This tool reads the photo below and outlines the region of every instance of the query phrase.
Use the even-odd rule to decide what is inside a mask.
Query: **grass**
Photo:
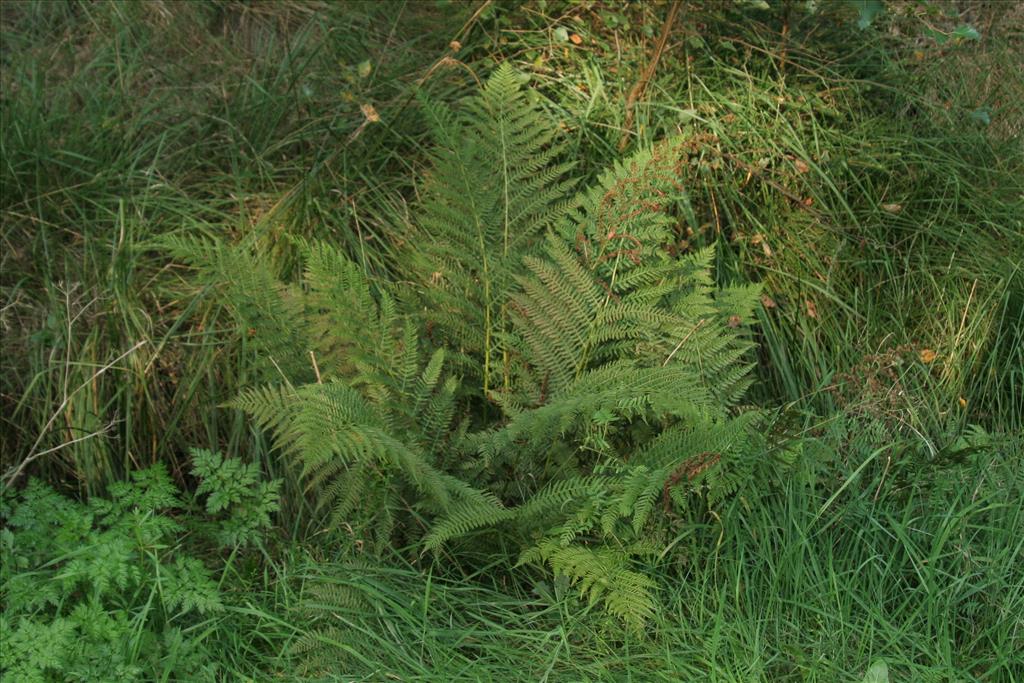
[[[3,382],[5,454],[59,448],[44,464],[55,476],[93,493],[134,467],[183,454],[190,444],[230,442],[233,451],[254,446],[237,417],[218,408],[244,380],[244,365],[215,332],[226,325],[216,307],[201,300],[157,247],[157,238],[168,233],[259,234],[273,246],[283,230],[344,240],[379,268],[386,249],[361,249],[375,237],[372,218],[363,218],[353,199],[369,177],[393,178],[374,187],[377,192],[408,185],[404,150],[416,147],[418,132],[399,113],[411,95],[410,86],[444,50],[463,24],[458,12],[430,13],[412,4],[382,23],[386,8],[369,2],[323,12],[293,2],[274,9],[227,3],[178,12],[165,5],[8,3],[4,10],[3,184],[3,269],[5,344]],[[358,104],[373,101],[386,113],[375,130],[349,141],[364,119]],[[140,342],[145,344],[100,376],[97,370]],[[368,76],[359,76],[359,64],[370,58],[376,66]],[[395,33],[408,40],[399,51],[387,42]],[[331,31],[332,23],[344,24],[345,32]]]
[[[900,467],[914,467],[924,444],[903,441],[878,450],[865,469],[854,456],[841,472],[849,484],[840,498],[832,499],[830,482],[820,480],[820,463],[845,440],[856,425],[834,428],[829,438],[811,440],[787,483],[771,491],[749,492],[750,498],[722,511],[721,524],[681,526],[677,564],[666,563],[662,588],[664,606],[647,636],[641,638],[611,627],[558,581],[553,585],[494,565],[469,576],[454,576],[443,567],[418,569],[397,556],[384,565],[333,562],[323,556],[296,562],[294,580],[301,585],[295,607],[293,646],[308,675],[324,674],[324,680],[698,680],[721,681],[772,680],[858,680],[873,662],[884,659],[894,680],[1018,680],[1023,665],[1020,617],[1024,602],[1020,454],[1021,443],[998,445],[995,467],[981,459],[946,468],[932,481],[878,495],[883,477],[901,478]],[[860,443],[845,444],[845,453],[868,459]]]
[[[935,95],[936,72],[967,63],[980,52],[967,45],[924,57],[925,72],[869,37],[849,43],[845,52],[829,46],[844,41],[814,17],[793,16],[784,42],[778,16],[762,24],[748,14],[719,17],[709,11],[706,39],[682,29],[673,48],[683,56],[662,66],[638,110],[635,137],[647,142],[680,128],[713,134],[707,154],[721,157],[717,170],[693,181],[694,216],[687,227],[686,243],[725,238],[734,245],[735,274],[763,281],[775,305],[762,316],[762,372],[768,397],[812,404],[825,413],[836,406],[823,398],[835,371],[849,371],[863,357],[902,347],[936,350],[941,360],[927,372],[906,372],[898,389],[907,391],[900,417],[927,434],[938,434],[972,421],[997,428],[1020,429],[1024,406],[1018,368],[1024,365],[1022,253],[1024,194],[1021,148],[1005,146],[1004,134],[970,123],[969,113],[980,101],[962,70]],[[573,27],[588,37],[579,53],[543,45],[544,29],[538,28],[522,66],[534,72],[590,158],[612,158],[622,122],[622,101],[633,80],[599,67],[614,59],[620,73],[635,73],[642,32],[616,29],[609,39],[608,19],[580,8],[572,16],[541,19]],[[1019,36],[1011,23],[982,59],[991,60],[1001,77],[1000,132],[1020,121],[1024,82],[1012,65]],[[635,21],[656,25],[657,18],[639,10]]]
[[[190,633],[218,653],[221,677],[242,678],[330,674],[345,680],[859,680],[875,659],[886,660],[893,680],[1024,680],[1021,445],[1001,437],[1024,432],[1024,165],[1020,13],[1003,3],[976,3],[965,16],[923,16],[890,2],[884,30],[858,31],[839,5],[818,12],[685,6],[666,53],[625,131],[624,101],[647,63],[665,8],[647,3],[233,2],[157,3],[6,2],[0,5],[0,307],[0,475],[38,475],[77,495],[94,495],[139,467],[162,461],[186,484],[189,446],[207,446],[254,461],[285,481],[281,536],[266,556],[233,571],[230,611]],[[466,574],[398,553],[385,561],[353,563],[336,537],[324,542],[309,525],[302,482],[277,459],[267,439],[222,405],[247,383],[252,353],[219,302],[160,248],[167,234],[211,235],[256,241],[287,276],[295,266],[286,235],[314,236],[344,245],[370,274],[385,276],[402,243],[427,139],[415,96],[419,87],[453,101],[504,59],[521,68],[563,129],[579,169],[591,175],[629,149],[679,130],[705,135],[705,165],[689,176],[690,206],[680,212],[679,249],[719,240],[723,278],[762,280],[768,297],[760,319],[756,403],[785,407],[804,454],[778,485],[738,498],[714,526],[681,526],[674,564],[665,564],[662,610],[649,638],[623,636],[565,589],[506,566],[486,566]],[[942,44],[926,36],[927,26],[948,32],[963,20],[980,27],[982,41]]]

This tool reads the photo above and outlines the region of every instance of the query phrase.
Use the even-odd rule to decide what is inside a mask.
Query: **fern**
[[[664,202],[650,201],[649,196],[667,197],[673,189],[671,143],[617,166],[580,200],[578,209],[546,237],[543,251],[524,257],[518,288],[509,295],[510,324],[506,341],[514,381],[506,391],[493,393],[510,418],[507,424],[476,439],[478,454],[491,468],[513,473],[512,482],[529,480],[545,462],[564,479],[536,492],[499,482],[495,490],[524,501],[515,512],[499,505],[468,506],[442,516],[428,537],[430,549],[453,536],[487,526],[519,528],[524,534],[539,521],[548,527],[543,540],[523,554],[579,581],[584,592],[636,627],[652,609],[651,581],[623,565],[631,555],[622,549],[649,536],[658,501],[672,509],[676,488],[705,492],[711,506],[737,490],[751,476],[753,459],[745,457],[752,416],[730,421],[726,410],[742,396],[750,369],[740,360],[749,347],[739,323],[749,320],[759,295],[756,287],[738,287],[717,291],[710,276],[711,248],[680,260],[667,257],[664,247],[670,237]],[[651,441],[650,427],[661,433]],[[668,445],[678,447],[666,458]],[[607,588],[622,584],[621,593]]]
[[[190,250],[189,261],[198,266],[205,280],[221,288],[228,304],[262,350],[273,361],[277,381],[245,390],[230,404],[249,413],[259,425],[275,434],[277,446],[293,457],[316,496],[316,505],[334,525],[343,525],[357,502],[379,509],[378,522],[394,512],[394,494],[444,509],[463,486],[439,470],[435,463],[448,444],[456,406],[457,382],[444,374],[445,350],[436,348],[428,357],[420,344],[418,329],[408,315],[402,314],[387,287],[375,287],[347,257],[324,243],[296,242],[305,268],[302,288],[272,282],[257,290],[235,286],[237,282],[257,282],[266,269],[244,246],[179,244],[178,250]],[[374,502],[359,498],[361,494],[378,496]],[[216,507],[221,502],[212,496],[207,503]],[[270,311],[259,318],[251,311]]]
[[[564,147],[558,142],[554,125],[530,99],[531,92],[523,89],[521,76],[505,63],[494,72],[478,96],[469,99],[457,113],[436,105],[427,107],[436,142],[432,170],[423,185],[418,224],[417,252],[410,258],[421,290],[424,318],[434,326],[441,341],[455,350],[467,373],[477,380],[485,396],[492,388],[507,387],[511,379],[507,346],[504,340],[509,324],[508,303],[523,256],[532,252],[541,236],[569,207],[573,182],[565,178],[572,164],[558,161]]]
[[[638,629],[655,610],[654,584],[644,566],[676,516],[692,513],[695,499],[712,510],[757,476],[762,446],[756,432],[758,414],[737,409],[750,380],[747,327],[760,298],[756,285],[717,287],[712,273],[713,247],[675,256],[679,215],[692,213],[681,178],[695,144],[681,136],[642,151],[606,170],[590,188],[577,192],[555,127],[515,70],[503,64],[477,93],[454,110],[422,100],[435,140],[410,233],[395,265],[396,286],[370,280],[346,255],[326,244],[297,241],[304,268],[300,282],[281,283],[247,247],[196,243],[176,246],[234,311],[247,340],[275,369],[231,402],[274,436],[275,445],[300,471],[326,526],[373,537],[378,546],[416,541],[433,553],[462,537],[518,544],[524,562],[533,562],[575,582],[584,595]]]
[[[630,569],[630,557],[650,554],[651,549],[643,546],[632,548],[593,548],[577,545],[567,545],[551,540],[546,540],[527,551],[520,558],[520,564],[533,563],[544,563],[549,564],[556,575],[565,575],[578,586],[581,592],[593,604],[602,600],[610,612],[621,619],[632,628],[639,629],[655,612],[657,603],[653,595],[654,581],[645,575]]]
[[[221,299],[228,304],[238,320],[241,334],[253,352],[254,368],[265,377],[284,376],[292,381],[307,381],[312,378],[313,370],[309,362],[307,340],[309,336],[309,326],[299,292],[276,279],[268,260],[256,256],[248,248],[234,248],[213,240],[168,238],[166,242],[170,252],[182,260],[197,267],[203,285],[221,292]]]
[[[484,494],[474,498],[470,498],[459,502],[449,508],[443,518],[432,526],[431,530],[424,540],[424,545],[427,550],[436,550],[452,538],[464,535],[474,529],[498,524],[511,518],[514,514],[502,506],[495,496]]]

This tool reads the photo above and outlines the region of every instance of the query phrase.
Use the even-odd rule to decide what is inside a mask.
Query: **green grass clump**
[[[814,681],[859,680],[874,661],[884,660],[894,680],[1016,680],[1024,664],[1021,615],[1024,605],[1022,478],[1020,441],[1004,441],[977,431],[926,467],[927,445],[906,439],[876,449],[869,424],[854,422],[828,424],[820,436],[803,439],[786,483],[768,489],[751,487],[711,524],[681,523],[677,530],[677,550],[661,569],[662,609],[645,637],[612,628],[578,599],[566,580],[520,575],[510,584],[499,567],[482,567],[477,574],[457,575],[437,565],[425,572],[391,558],[387,567],[322,560],[297,572],[303,582],[290,661],[315,679],[399,677],[404,680],[605,680]]]
[[[182,282],[179,268],[156,248],[155,240],[172,233],[229,236],[258,232],[286,270],[291,254],[277,242],[282,234],[311,234],[338,241],[379,269],[387,254],[362,194],[373,177],[375,193],[396,187],[395,169],[406,175],[410,150],[416,151],[418,122],[403,114],[412,96],[411,85],[425,74],[463,27],[461,12],[438,13],[412,2],[396,13],[375,2],[324,8],[290,2],[272,5],[11,2],[3,7],[2,208],[2,269],[4,344],[2,376],[4,472],[11,473],[18,455],[39,458],[36,466],[86,492],[97,492],[135,467],[169,459],[175,472],[184,471],[187,448],[195,443],[251,446],[251,437],[234,414],[219,409],[247,374],[233,346],[224,345],[220,312]],[[373,104],[383,113],[380,121],[367,125],[362,104]]]
[[[1007,431],[1023,429],[1024,265],[1024,147],[1020,139],[1024,82],[1019,68],[1020,18],[997,5],[976,8],[991,26],[982,43],[940,44],[933,39],[895,43],[881,31],[851,32],[852,20],[836,5],[816,14],[794,8],[772,13],[722,7],[693,12],[689,26],[703,22],[703,32],[680,28],[637,107],[634,128],[624,132],[623,100],[647,58],[645,34],[662,16],[650,8],[566,6],[564,14],[530,15],[530,31],[516,31],[521,66],[532,73],[589,165],[615,156],[620,138],[637,145],[683,129],[703,132],[704,159],[688,178],[694,211],[680,219],[681,249],[722,238],[732,243],[733,273],[763,281],[769,304],[762,316],[761,369],[766,397],[810,405],[823,414],[838,408],[833,396],[843,392],[847,404],[888,402],[891,420],[934,436],[972,422]],[[916,355],[926,349],[938,354],[931,364],[900,362],[893,378],[863,391],[839,375],[867,375],[874,355]],[[894,5],[895,22],[905,33],[921,34],[922,26]],[[583,38],[579,46],[557,40],[563,28]],[[998,74],[976,88],[973,83],[987,73]],[[974,113],[991,112],[986,126]]]

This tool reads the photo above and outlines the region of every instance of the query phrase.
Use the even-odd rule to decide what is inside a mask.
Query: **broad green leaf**
[[[858,9],[859,16],[857,26],[862,30],[868,28],[873,22],[876,17],[883,11],[884,7],[881,0],[856,0],[855,5]]]
[[[949,40],[948,36],[936,30],[925,27],[922,32],[926,36],[932,38],[937,44],[942,45],[946,44]]]
[[[884,660],[878,659],[870,666],[861,682],[862,683],[889,683],[889,676],[887,664]]]
[[[991,121],[991,112],[986,106],[975,110],[970,113],[969,118],[974,121],[976,121],[984,125],[990,125]]]
[[[950,35],[955,39],[959,41],[975,41],[980,40],[980,33],[973,27],[967,24],[962,24],[955,29]]]

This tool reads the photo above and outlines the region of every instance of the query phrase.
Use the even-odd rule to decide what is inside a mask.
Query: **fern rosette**
[[[379,546],[414,541],[428,551],[458,553],[462,537],[520,546],[519,564],[538,564],[577,582],[583,594],[632,626],[640,628],[656,610],[655,583],[643,568],[666,552],[664,532],[674,520],[691,513],[693,492],[713,507],[752,474],[760,445],[754,427],[760,414],[736,410],[750,379],[746,325],[760,297],[757,286],[716,287],[711,271],[715,251],[709,247],[681,256],[674,253],[677,225],[689,210],[682,169],[701,148],[683,136],[637,153],[603,173],[592,187],[577,193],[555,128],[513,68],[498,67],[480,93],[455,110],[423,102],[435,134],[434,162],[421,188],[414,236],[396,266],[401,287],[373,281],[340,251],[324,243],[300,244],[306,271],[299,287],[268,279],[266,265],[243,246],[180,244],[176,247],[221,288],[276,381],[248,389],[233,402],[276,436],[278,447],[299,465],[326,524],[373,537]]]

